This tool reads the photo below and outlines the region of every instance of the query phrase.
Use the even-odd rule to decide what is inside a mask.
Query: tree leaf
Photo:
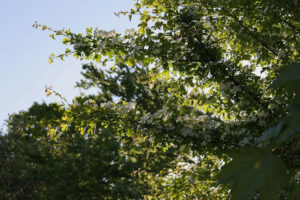
[[[297,64],[291,65],[284,69],[279,77],[273,81],[273,83],[268,87],[271,88],[278,88],[286,84],[291,83],[291,82],[300,80],[300,65],[298,62]]]
[[[298,200],[300,196],[300,185],[298,182],[298,184],[294,190],[292,192],[290,196],[290,199],[293,200]]]
[[[261,199],[268,200],[273,200],[277,199],[278,195],[282,188],[282,187],[287,181],[288,176],[287,176],[284,164],[278,157],[267,152],[263,149],[245,148],[241,150],[232,154],[233,161],[223,167],[218,177],[220,183],[225,184],[232,183],[232,200],[243,200],[249,199],[254,192],[260,192]]]

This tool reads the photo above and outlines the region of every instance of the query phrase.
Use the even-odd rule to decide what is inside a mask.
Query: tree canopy
[[[86,62],[82,67],[82,78],[75,86],[87,90],[95,87],[99,91],[92,95],[77,96],[70,104],[55,90],[46,87],[47,95],[57,95],[64,102],[52,104],[35,104],[28,110],[11,115],[7,121],[8,130],[0,138],[0,195],[5,199],[181,199],[229,199],[236,200],[259,199],[264,200],[285,199],[298,200],[300,195],[300,86],[299,46],[300,26],[300,11],[298,1],[284,0],[280,1],[270,0],[250,1],[244,0],[140,0],[131,10],[117,12],[116,16],[140,17],[138,29],[131,29],[123,33],[92,28],[87,28],[85,33],[75,33],[68,29],[54,30],[48,26],[35,23],[32,27],[50,31],[53,39],[62,38],[62,43],[67,46],[64,52],[58,55],[51,54],[49,60],[50,64],[56,58],[63,59],[68,56],[73,56]]]

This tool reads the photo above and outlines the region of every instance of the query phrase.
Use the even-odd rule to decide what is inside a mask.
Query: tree
[[[50,55],[49,62],[57,57],[63,59],[69,55],[91,62],[83,65],[83,78],[76,86],[85,89],[96,87],[100,91],[96,95],[76,98],[71,105],[35,105],[27,112],[11,116],[8,122],[8,134],[1,138],[2,157],[1,176],[7,182],[13,179],[24,180],[33,173],[38,176],[31,189],[21,186],[16,190],[2,182],[0,193],[9,199],[23,198],[51,199],[236,199],[297,199],[299,192],[300,151],[299,146],[300,105],[299,92],[299,30],[300,30],[298,1],[277,1],[151,0],[136,1],[134,9],[115,14],[125,14],[131,19],[134,14],[140,17],[139,30],[129,30],[122,34],[111,31],[88,28],[85,34],[72,32],[68,30],[54,30],[36,23],[33,27],[51,31],[51,38],[63,37],[62,43],[73,47],[58,56]],[[13,175],[7,166],[16,162],[26,167],[21,174]],[[44,116],[44,109],[55,109],[56,115]],[[112,66],[104,68],[108,64]]]

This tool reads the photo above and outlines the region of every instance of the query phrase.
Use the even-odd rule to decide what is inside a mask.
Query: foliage
[[[234,151],[235,155],[231,155],[233,161],[231,162],[223,168],[219,176],[220,182],[225,183],[233,182],[232,189],[232,199],[246,199],[252,194],[256,191],[258,191],[260,195],[261,199],[276,199],[277,192],[281,192],[281,187],[288,182],[287,179],[286,169],[284,168],[284,164],[275,156],[263,150],[255,149],[250,149],[246,148],[240,151],[236,152]]]
[[[7,135],[1,136],[0,193],[5,199],[234,199],[297,199],[299,192],[300,155],[299,140],[300,115],[299,66],[299,45],[300,19],[298,1],[192,0],[144,0],[136,2],[134,9],[117,13],[127,15],[131,19],[135,14],[141,18],[137,30],[127,30],[124,34],[96,29],[88,28],[85,33],[74,33],[67,29],[57,30],[36,23],[33,27],[52,32],[51,38],[63,37],[62,43],[68,46],[64,53],[57,56],[50,54],[49,63],[55,58],[64,58],[71,55],[87,62],[83,66],[83,78],[75,85],[83,89],[98,88],[98,94],[76,97],[72,103],[67,105],[53,104],[34,104],[29,110],[9,116]],[[59,93],[54,92],[58,97],[63,98]]]

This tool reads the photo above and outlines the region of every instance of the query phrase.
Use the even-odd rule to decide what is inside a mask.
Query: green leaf
[[[50,34],[49,37],[53,39],[55,39],[55,38],[54,34]]]
[[[294,65],[289,66],[285,69],[284,69],[279,77],[271,84],[269,88],[278,88],[286,84],[290,83],[294,81],[299,81],[300,79],[300,65],[299,63]]]
[[[63,132],[67,130],[68,126],[68,124],[62,123],[61,125],[61,129]]]
[[[278,157],[267,152],[263,149],[245,148],[241,150],[232,154],[233,161],[223,167],[218,177],[220,183],[225,184],[232,183],[232,200],[243,200],[249,199],[254,192],[259,192],[262,200],[273,200],[277,199],[283,185],[287,182],[288,178],[285,167],[283,163]]]
[[[70,39],[68,38],[64,38],[62,41],[63,44],[66,44],[70,42]]]
[[[87,33],[92,33],[92,27],[88,28],[86,30]]]
[[[48,60],[49,64],[53,63],[53,58],[51,57],[50,56]]]
[[[47,29],[48,27],[44,25],[43,24],[42,29],[43,31]]]
[[[295,189],[294,189],[290,195],[290,199],[293,200],[298,200],[300,196],[300,185],[298,182],[298,184]]]

